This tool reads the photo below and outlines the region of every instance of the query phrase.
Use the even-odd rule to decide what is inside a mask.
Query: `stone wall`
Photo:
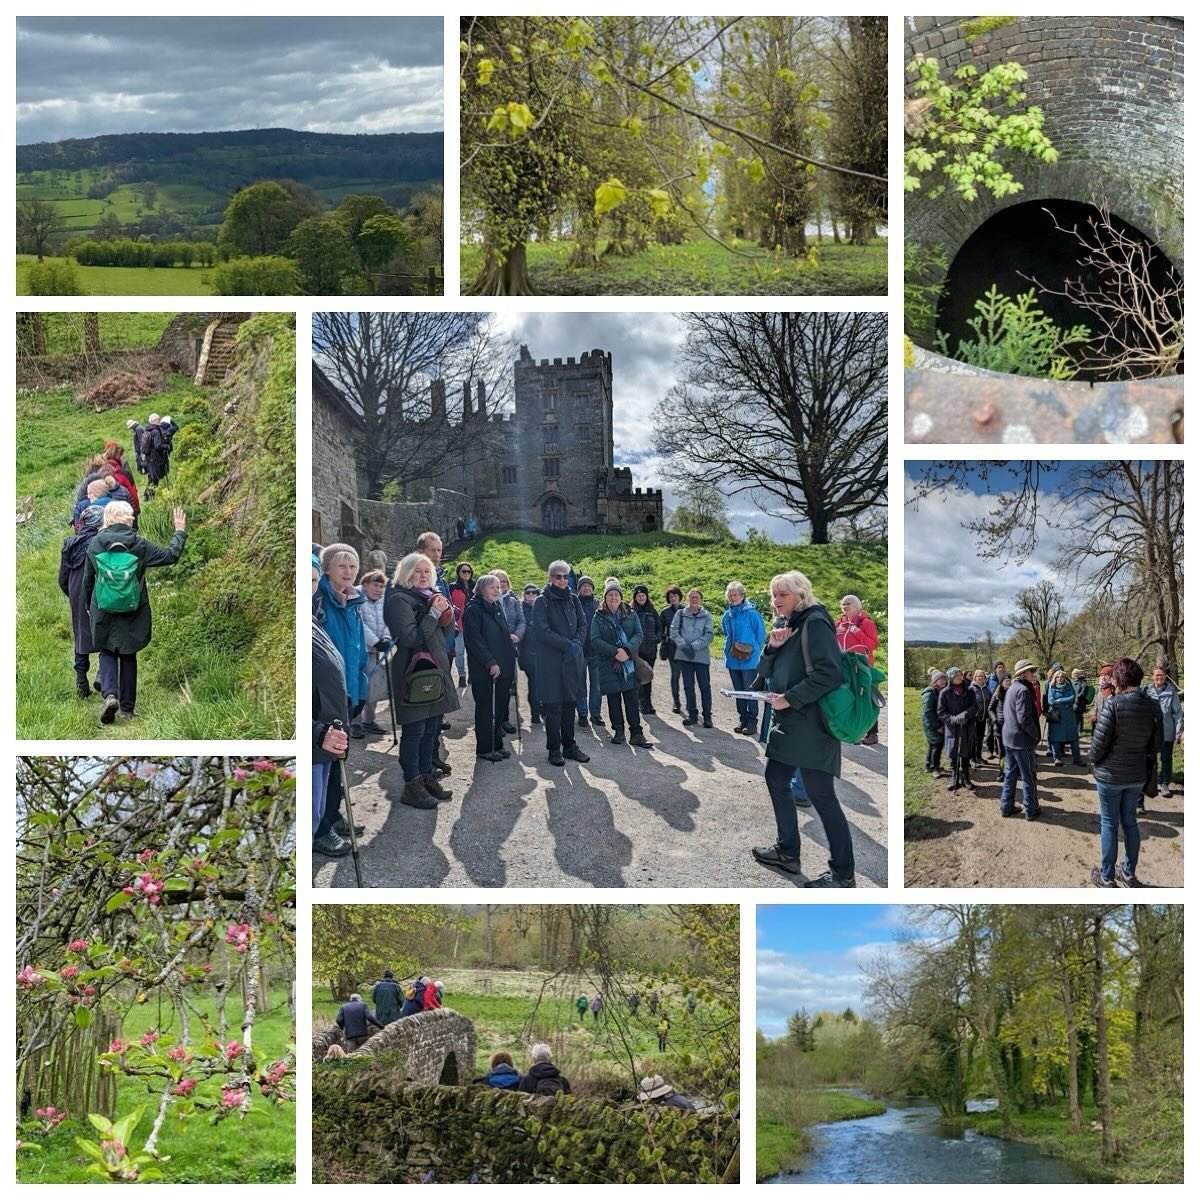
[[[312,540],[320,544],[347,540],[361,550],[356,533],[359,524],[356,456],[353,427],[339,409],[322,401],[314,381],[312,411]]]
[[[400,1073],[405,1080],[425,1084],[453,1084],[465,1082],[474,1077],[476,1038],[474,1027],[469,1019],[448,1007],[403,1018],[374,1033],[365,1044],[353,1053],[354,1057],[373,1059],[386,1054],[390,1069]],[[332,1044],[344,1045],[342,1032],[335,1023],[313,1035],[313,1061],[320,1062]]]
[[[1024,16],[969,41],[961,28],[966,17],[908,18],[905,65],[918,53],[939,60],[944,78],[964,63],[972,63],[982,72],[1004,61],[1017,61],[1028,70],[1027,103],[1043,107],[1046,132],[1060,153],[1059,162],[1050,166],[1014,155],[1012,169],[1024,186],[1018,195],[995,201],[986,191],[970,205],[956,199],[951,190],[931,202],[919,191],[905,197],[905,238],[942,244],[951,260],[966,238],[993,213],[1010,204],[1043,199],[1067,199],[1087,203],[1104,194],[1115,213],[1154,239],[1179,269],[1183,269],[1184,91],[1183,20],[1154,16]]]
[[[529,1183],[668,1182],[688,1183],[736,1181],[739,1123],[727,1112],[688,1113],[637,1104],[616,1105],[569,1096],[536,1097],[477,1086],[454,1087],[412,1085],[398,1072],[352,1057],[341,1066],[314,1065],[312,1119],[313,1182],[415,1183],[430,1174],[433,1182]]]
[[[465,521],[473,510],[471,498],[461,492],[440,488],[433,488],[431,500],[394,503],[357,499],[357,510],[361,534],[359,548],[361,552],[378,547],[385,551],[390,561],[396,561],[415,547],[416,539],[422,532],[436,531],[447,545],[456,540],[455,524],[460,517]]]

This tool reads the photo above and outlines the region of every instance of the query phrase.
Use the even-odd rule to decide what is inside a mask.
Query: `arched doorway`
[[[548,531],[560,531],[566,529],[566,507],[564,501],[559,496],[550,496],[542,503],[542,524],[544,529]]]
[[[440,1084],[457,1085],[460,1081],[456,1055],[453,1052],[447,1055],[444,1061],[438,1082]]]
[[[657,529],[657,523],[655,515],[651,514],[646,514],[644,521],[644,528],[648,531]]]

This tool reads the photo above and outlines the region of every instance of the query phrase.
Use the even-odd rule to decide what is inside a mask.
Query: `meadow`
[[[115,267],[81,266],[75,264],[83,295],[130,296],[206,296],[215,294],[208,281],[211,268],[196,266],[190,268],[176,267]],[[27,275],[30,265],[36,262],[35,256],[18,254],[16,258],[16,290],[18,295],[29,295]],[[46,256],[45,262],[75,262],[67,258]]]
[[[171,1160],[163,1165],[164,1183],[291,1183],[295,1181],[296,1110],[294,1104],[275,1107],[256,1094],[252,1112],[242,1123],[230,1119],[216,1126],[200,1111],[182,1124],[168,1117],[159,1146]],[[95,1177],[84,1174],[88,1160],[76,1149],[75,1136],[97,1137],[85,1114],[73,1114],[50,1133],[34,1136],[40,1150],[17,1155],[17,1182],[24,1184],[65,1183],[94,1183]],[[285,988],[273,988],[267,1009],[259,1006],[253,1028],[254,1050],[263,1066],[284,1057],[292,1046],[292,1021]],[[136,1134],[138,1149],[149,1133],[155,1113],[157,1092],[133,1077],[118,1077],[116,1113],[120,1116],[142,1105],[146,1108]],[[121,1037],[134,1042],[150,1029],[173,1035],[173,1008],[159,1005],[153,998],[144,1004],[132,1004],[124,1016]],[[226,1013],[231,1031],[239,1030],[243,1013],[239,995],[228,1000]],[[215,1018],[213,998],[199,993],[190,1002],[210,1018]],[[207,1092],[213,1093],[216,1085],[209,1082]]]
[[[844,1091],[760,1086],[757,1091],[756,1132],[756,1180],[765,1179],[798,1162],[811,1149],[811,1137],[806,1129],[815,1125],[882,1114],[887,1108],[883,1102],[859,1097]]]
[[[626,535],[576,534],[556,536],[520,531],[500,531],[470,546],[459,557],[475,564],[477,575],[496,566],[505,569],[518,592],[528,581],[545,585],[549,562],[561,558],[572,563],[578,573],[592,576],[601,592],[604,579],[611,575],[621,580],[628,601],[634,584],[645,583],[658,610],[665,606],[665,590],[671,585],[700,588],[718,631],[713,647],[714,658],[722,645],[719,629],[726,584],[736,579],[745,585],[749,598],[770,625],[769,580],[776,574],[797,568],[811,579],[815,595],[836,620],[840,598],[849,592],[858,595],[879,628],[881,642],[875,665],[887,671],[887,546],[885,542],[810,545],[725,541],[696,535],[661,532]],[[447,562],[448,573],[453,574],[453,564]]]
[[[825,242],[816,245],[816,265],[810,264],[807,259],[768,255],[751,246],[747,255],[735,253],[708,239],[671,246],[654,245],[639,254],[604,257],[601,246],[601,267],[580,270],[567,265],[574,245],[567,241],[530,243],[526,249],[533,294],[590,296],[595,295],[727,296],[758,295],[885,295],[887,288],[887,239],[877,238],[865,247]],[[481,247],[467,243],[461,247],[460,269],[463,290],[467,290],[482,265]]]

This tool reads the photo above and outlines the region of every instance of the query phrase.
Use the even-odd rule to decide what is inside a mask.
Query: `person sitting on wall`
[[[511,1054],[506,1051],[499,1051],[491,1056],[488,1073],[472,1081],[495,1089],[517,1091],[521,1082],[521,1076],[515,1067]]]
[[[669,1107],[689,1112],[695,1111],[697,1107],[694,1101],[679,1093],[659,1074],[641,1079],[638,1101],[655,1104],[662,1107]]]
[[[542,1042],[531,1046],[532,1063],[529,1072],[520,1079],[519,1090],[537,1096],[553,1096],[561,1093],[570,1094],[571,1090],[569,1082],[551,1061],[551,1048]]]

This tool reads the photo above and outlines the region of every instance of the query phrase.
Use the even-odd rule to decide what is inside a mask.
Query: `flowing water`
[[[819,1125],[811,1128],[813,1147],[797,1170],[767,1179],[767,1183],[801,1184],[824,1183],[1056,1183],[1087,1182],[1087,1177],[1063,1161],[1047,1157],[1030,1145],[985,1136],[968,1129],[960,1131],[944,1122],[935,1106],[924,1100],[890,1102],[886,1112],[878,1116]],[[970,1111],[985,1111],[994,1106],[994,1101],[969,1102]]]

